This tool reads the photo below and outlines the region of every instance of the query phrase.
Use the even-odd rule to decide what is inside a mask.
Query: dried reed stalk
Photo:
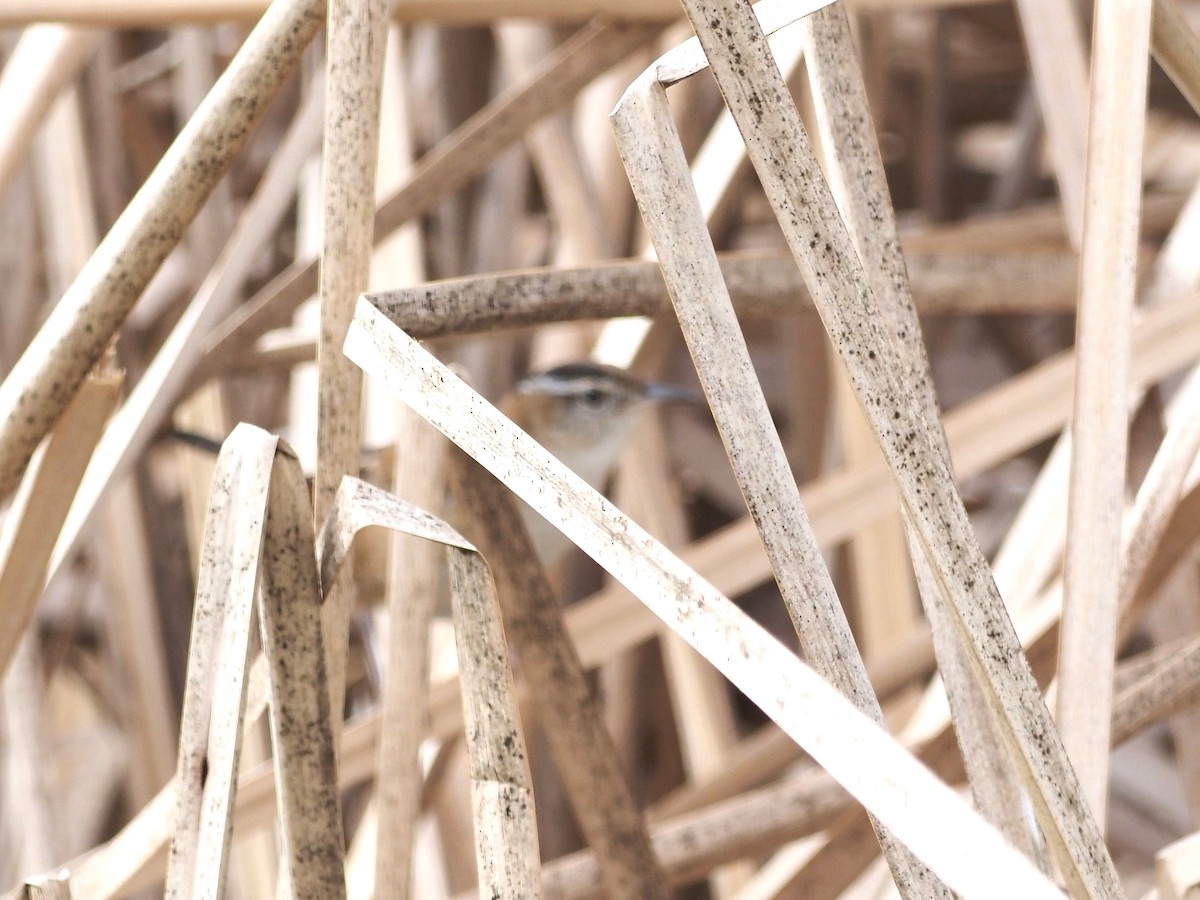
[[[0,386],[0,497],[8,496],[37,445],[69,403],[88,370],[95,364],[140,294],[213,188],[320,25],[319,4],[313,0],[274,4],[249,37],[218,83],[108,235]]]
[[[636,807],[618,763],[618,757],[589,690],[583,668],[563,626],[558,605],[521,517],[507,491],[461,452],[455,451],[450,457],[449,481],[463,509],[469,510],[474,524],[467,532],[479,538],[479,550],[490,560],[507,626],[536,703],[559,772],[566,785],[576,817],[599,862],[599,876],[612,896],[668,897],[667,883],[647,839],[644,821]]]
[[[653,825],[651,834],[656,853],[674,883],[685,882],[748,852],[759,852],[814,833],[850,807],[851,798],[825,773],[813,773],[722,803],[733,794],[721,792],[707,802],[712,806]],[[1126,740],[1196,692],[1200,658],[1193,648],[1176,650],[1140,667],[1127,666],[1134,680],[1120,690],[1114,705],[1113,743]],[[72,874],[72,883],[92,886],[106,863],[127,862],[135,846],[142,856],[156,841],[139,838],[156,819],[156,812],[171,797],[164,792],[110,845],[86,860]],[[549,865],[543,873],[548,896],[595,897],[599,878],[594,856],[585,851]],[[238,801],[238,820],[245,823],[264,820],[273,798],[274,774],[269,765],[242,782]],[[371,767],[359,761],[371,756],[357,752],[360,746],[373,746],[372,730],[352,725],[347,731],[342,749],[347,755],[339,773],[343,789],[371,777]],[[947,731],[927,741],[920,758],[944,777],[954,779],[960,771],[952,736]],[[862,817],[864,832],[848,831],[865,851],[864,865],[876,843]],[[837,852],[845,862],[853,858],[854,850],[843,845]],[[106,898],[116,892],[114,887],[86,895]]]
[[[532,792],[502,625],[487,569],[474,547],[441,520],[357,479],[346,476],[317,542],[322,583],[327,587],[335,582],[356,533],[371,524],[446,545],[455,621],[455,634],[463,680],[462,700],[471,772],[479,887],[482,896],[540,897],[540,876]]]
[[[839,785],[823,773],[789,779],[768,789],[746,793],[734,799],[652,827],[653,849],[673,884],[681,884],[711,872],[716,866],[760,853],[788,841],[814,833],[853,802]],[[599,889],[603,869],[595,854],[585,851],[554,861],[543,870],[547,895],[557,898],[596,898],[604,896]]]
[[[515,694],[499,612],[486,567],[477,553],[450,546],[447,550],[455,624],[455,636],[464,679],[464,702],[474,818],[480,896],[538,898],[542,895],[538,846],[531,779],[515,701]],[[496,704],[496,693],[506,697],[508,703]]]
[[[75,895],[105,900],[119,896],[138,873],[158,863],[156,879],[160,885],[167,861],[164,851],[171,840],[174,826],[174,814],[178,806],[178,783],[173,779],[110,841],[75,864],[71,869],[70,882]]]
[[[1053,897],[1054,889],[1019,855],[1009,849],[993,830],[841,696],[725,599],[499,414],[452,373],[391,324],[364,297],[347,337],[346,354],[482,464],[621,581],[770,715],[937,872],[952,889],[983,896],[1017,890]],[[993,879],[999,873],[1013,880],[1001,889]],[[947,837],[971,837],[960,843]]]
[[[277,454],[272,470],[262,549],[263,561],[259,610],[264,655],[269,667],[271,732],[286,869],[286,881],[293,896],[339,897],[345,894],[345,883],[340,805],[336,785],[335,739],[331,719],[322,623],[322,594],[316,559],[309,493],[302,470],[286,448]]]
[[[95,45],[98,35],[93,31],[58,25],[33,25],[24,31],[5,66],[4,76],[0,76],[0,105],[7,111],[0,129],[0,193],[7,189],[27,153],[39,126],[52,108],[55,99],[66,85],[73,79]]]
[[[1148,894],[1157,900],[1182,900],[1200,884],[1200,834],[1194,833],[1161,849],[1155,856],[1154,880],[1155,886]]]
[[[1200,111],[1200,39],[1185,17],[1176,0],[1154,0],[1151,40],[1154,55],[1194,109]]]
[[[1017,761],[1047,839],[1072,891],[1117,894],[1117,878],[1095,822],[1076,795],[1075,778],[1036,685],[1022,659],[1020,647],[951,477],[936,423],[929,422],[905,383],[898,380],[906,363],[894,345],[895,337],[881,327],[865,276],[807,144],[796,113],[766,52],[758,22],[747,12],[737,15],[702,2],[685,3],[728,103],[747,135],[751,156],[786,236],[877,434],[935,578],[956,611],[963,637]],[[772,135],[760,143],[756,135]],[[714,21],[724,30],[719,37]]]
[[[859,65],[854,53],[848,17],[840,7],[830,7],[807,18],[804,25],[815,108],[824,143],[830,186],[889,330],[897,338],[904,378],[917,393],[926,420],[937,428],[940,424],[937,403],[932,388],[932,375],[922,341],[894,216]],[[1022,792],[1011,773],[997,726],[971,669],[966,649],[956,632],[953,615],[924,556],[910,520],[906,519],[904,533],[911,549],[917,584],[931,628],[940,672],[954,715],[956,736],[966,764],[975,805],[1016,846],[1037,860],[1026,823]],[[897,602],[887,581],[877,581],[870,586],[888,606]],[[883,623],[889,618],[878,612],[873,618]],[[948,456],[943,436],[940,449]]]
[[[429,211],[436,204],[480,172],[503,149],[519,138],[531,125],[568,103],[583,87],[658,31],[653,29],[595,24],[586,26],[558,48],[525,78],[467,121],[448,138],[416,164],[408,183],[379,204],[373,228],[375,238],[381,240],[405,223]],[[203,375],[220,370],[264,332],[283,323],[317,288],[317,262],[314,258],[293,264],[254,296],[243,307],[209,343]]]
[[[71,893],[69,883],[64,879],[51,876],[42,876],[27,881],[25,885],[25,899],[30,900],[71,900]]]
[[[185,24],[215,23],[228,20],[243,21],[258,19],[269,7],[267,0],[173,0],[170,4],[152,3],[148,4],[86,3],[79,0],[55,0],[49,3],[19,1],[5,8],[0,24],[7,26],[46,21],[82,23],[112,27],[163,27]],[[583,7],[560,8],[543,0],[505,0],[504,4],[491,0],[453,0],[415,0],[411,3],[399,4],[391,14],[397,21],[466,25],[492,22],[497,19],[532,18],[576,24],[597,16],[623,21],[663,22],[677,16],[678,8],[665,0],[637,3],[630,0],[593,0]]]
[[[808,661],[859,708],[882,725],[883,719],[830,576],[824,564],[740,330],[720,270],[666,98],[663,73],[682,74],[673,58],[663,57],[630,87],[613,113],[614,131],[642,216],[655,248],[679,321],[750,513],[770,557],[772,569]],[[879,825],[879,839],[904,896],[937,896],[947,893],[927,869]]]
[[[1069,433],[1064,433],[1051,453],[996,558],[994,569],[998,585],[1012,607],[1025,607],[1060,569],[1064,544],[1071,445]],[[1144,289],[1143,307],[1150,309],[1194,292],[1200,276],[1192,249],[1200,223],[1200,193],[1194,191],[1176,221],[1155,263],[1151,277]],[[1138,516],[1161,517],[1170,501],[1163,503],[1178,488],[1171,481],[1172,466],[1160,469],[1152,482],[1145,483],[1138,493],[1145,493]],[[1154,531],[1164,526],[1163,522],[1140,521],[1136,529],[1147,545],[1127,548],[1134,556],[1125,564],[1135,569],[1140,555],[1159,540]],[[1133,606],[1137,598],[1129,593],[1135,585],[1123,581],[1118,641],[1123,644],[1133,620]],[[1135,341],[1133,357],[1132,395],[1141,398],[1147,385],[1137,378],[1138,352]],[[1183,449],[1177,444],[1172,452]]]
[[[256,487],[244,496],[266,653],[250,664],[247,572],[224,640],[224,684],[191,691],[184,751],[213,753],[207,786],[159,776],[150,763],[173,721],[159,712],[172,688],[145,643],[180,591],[166,571],[168,533],[184,519],[197,550],[214,454],[153,443],[165,422],[199,435],[222,436],[237,418],[265,416],[302,440],[318,431],[299,381],[283,386],[317,347],[303,320],[258,342],[317,290],[318,183],[299,166],[319,107],[310,79],[274,104],[251,150],[124,321],[119,350],[132,371],[146,371],[100,444],[64,524],[64,500],[77,485],[83,462],[29,466],[25,480],[61,481],[61,494],[28,512],[48,521],[35,552],[10,554],[0,585],[18,569],[33,587],[6,596],[1,618],[22,633],[48,673],[44,690],[14,678],[7,739],[19,764],[47,758],[46,779],[58,773],[60,720],[97,722],[93,768],[82,780],[72,773],[55,802],[78,798],[60,836],[37,793],[13,791],[0,832],[29,831],[29,854],[0,853],[9,900],[54,890],[97,899],[160,890],[177,807],[194,813],[175,835],[178,857],[214,859],[182,890],[180,860],[172,865],[172,893],[452,896],[470,880],[466,753],[460,777],[450,751],[467,734],[477,797],[476,845],[483,889],[532,896],[658,895],[706,877],[715,898],[866,896],[887,873],[860,797],[956,891],[1023,896],[1054,889],[1019,796],[1052,805],[1061,752],[1018,746],[1020,736],[1055,739],[1023,672],[1049,680],[1059,637],[1068,444],[1061,442],[1008,533],[995,575],[1014,628],[1006,629],[949,479],[951,471],[975,505],[977,531],[993,547],[1042,450],[1036,446],[1071,418],[1075,354],[1050,355],[1063,330],[1048,314],[1072,312],[1078,288],[1085,56],[1072,9],[1021,6],[1033,60],[1022,106],[1010,119],[989,105],[1015,95],[992,86],[1026,79],[1003,10],[941,9],[945,0],[861,0],[860,36],[882,154],[866,109],[844,9],[838,6],[806,17],[807,47],[792,34],[774,42],[777,73],[740,5],[692,3],[730,106],[722,106],[707,79],[671,96],[686,147],[708,146],[690,160],[702,197],[696,221],[655,220],[657,242],[694,239],[714,284],[724,280],[770,400],[792,468],[811,480],[797,492],[779,451],[773,422],[715,402],[727,431],[752,418],[751,432],[774,462],[767,502],[783,496],[810,517],[806,547],[829,554],[844,540],[865,544],[871,528],[895,511],[896,481],[913,524],[911,550],[932,630],[897,625],[896,647],[866,669],[899,739],[891,742],[740,616],[721,595],[758,603],[793,528],[764,553],[754,517],[745,516],[689,543],[689,528],[743,512],[718,439],[698,418],[672,411],[641,431],[622,464],[617,502],[680,555],[685,567],[591,495],[537,474],[547,460],[491,410],[370,312],[351,327],[347,346],[377,367],[401,360],[378,381],[364,417],[364,475],[437,512],[444,495],[443,474],[413,462],[427,444],[393,420],[381,383],[386,380],[523,496],[528,496],[671,622],[668,625],[621,583],[604,588],[560,613],[544,603],[536,617],[521,602],[545,593],[525,549],[477,544],[494,567],[521,675],[569,664],[573,677],[510,680],[507,648],[481,560],[437,521],[349,480],[333,506],[315,554],[312,508],[294,459],[273,451],[275,438],[239,429],[230,447],[256,445]],[[344,300],[364,287],[362,256],[379,243],[373,283],[415,286],[373,295],[372,305],[411,337],[444,338],[437,353],[490,360],[472,376],[497,389],[565,352],[689,378],[659,265],[629,261],[562,267],[647,246],[604,129],[603,110],[651,59],[652,27],[590,24],[558,46],[548,25],[497,26],[450,39],[429,27],[404,34],[410,84],[382,103],[387,136],[427,143],[449,133],[410,171],[407,153],[378,182],[373,226],[360,177],[356,228],[345,232],[358,258]],[[42,97],[65,95],[42,127],[31,170],[13,180],[4,208],[13,238],[0,254],[0,276],[11,287],[0,342],[14,359],[50,299],[83,295],[87,273],[69,288],[93,242],[89,224],[113,219],[125,203],[123,178],[154,170],[171,115],[182,122],[212,82],[206,71],[227,46],[198,30],[175,27],[155,46],[154,34],[106,41],[74,91],[75,28],[30,31],[0,84],[22,111],[0,143],[19,151],[42,113]],[[1156,431],[1152,404],[1132,426],[1137,498],[1123,516],[1118,564],[1117,648],[1137,631],[1153,648],[1116,666],[1109,739],[1139,738],[1139,755],[1155,734],[1138,734],[1167,715],[1182,792],[1152,802],[1200,803],[1200,771],[1192,759],[1200,694],[1194,615],[1180,613],[1192,594],[1200,491],[1191,472],[1200,435],[1190,411],[1200,376],[1192,373]],[[1147,193],[1137,248],[1126,234],[1126,263],[1152,270],[1132,325],[1129,384],[1139,395],[1184,367],[1195,367],[1200,344],[1194,229],[1200,197]],[[436,541],[392,538],[386,668],[370,615],[350,645],[345,729],[336,764],[318,608],[353,538],[365,526],[393,525]],[[558,760],[596,853],[586,849],[540,866],[517,703],[550,705]],[[614,753],[632,761],[642,743],[610,748],[587,706],[584,673],[661,638],[664,674],[654,670],[620,714],[655,718],[655,766],[637,766],[632,779],[645,822],[613,771]],[[891,464],[855,457],[825,470],[821,450],[835,433],[818,309],[843,350]],[[1073,893],[1108,896],[1114,889],[1104,850],[1083,814],[1042,808]],[[1154,89],[1148,182],[1169,189],[1194,175],[1187,159],[1196,142],[1174,93]],[[1158,2],[1148,42],[1186,98],[1195,104],[1197,41],[1190,2]],[[1130,878],[1129,843],[1144,860],[1164,841],[1127,825],[1157,786],[1118,755],[1110,847]],[[439,676],[428,684],[429,633],[446,623],[429,620],[448,552],[460,579],[456,602],[462,669],[434,661]],[[123,808],[143,807],[111,842],[52,869],[95,836],[79,840],[118,783],[119,748],[108,718],[121,720],[128,768]],[[778,243],[774,222],[735,133],[739,119],[780,221],[803,252],[804,223],[817,218],[817,259],[797,263],[761,245]],[[842,594],[869,652],[894,592],[855,576]],[[816,125],[832,192],[798,148],[787,100],[773,91],[786,79]],[[920,312],[954,316],[931,323],[930,352],[957,405],[941,420],[928,387],[910,287]],[[723,670],[782,722],[736,739]],[[145,23],[182,13],[222,14],[255,5],[226,0],[204,12],[186,4],[67,10],[76,20],[123,14]],[[1061,202],[985,216],[1049,191],[1040,174],[1038,105],[1047,124]],[[513,86],[451,133],[491,94],[496,73],[461,63],[446,48],[496,44],[500,75]],[[360,541],[354,579],[382,595],[385,540]],[[467,829],[442,835],[441,867],[454,867],[453,885],[427,881],[430,827],[455,815]],[[1194,880],[1182,864],[1195,855],[1186,843],[1161,854],[1160,891],[1186,892]],[[405,5],[398,14],[489,18],[516,5]],[[667,81],[708,65],[699,38],[658,64]],[[884,160],[910,232],[908,280],[881,171]],[[221,665],[221,629],[198,627],[193,653],[211,671]],[[400,266],[381,242],[405,220],[415,238]],[[746,363],[719,287],[724,329],[716,350]],[[945,791],[962,784],[964,763],[986,826]],[[270,705],[275,754],[264,722],[233,776],[243,734]],[[230,312],[240,286],[284,269],[245,308]],[[809,8],[764,3],[756,10],[770,28]],[[116,486],[96,539],[80,542],[89,513]],[[46,547],[58,535],[35,630],[24,626],[44,577]],[[536,826],[573,839],[548,795]],[[78,602],[79,585],[95,571],[107,606]],[[424,284],[423,259],[452,276],[457,265],[483,273]],[[416,750],[425,738],[442,745],[423,784]],[[717,44],[748,38],[736,78]],[[267,172],[229,242],[234,210],[246,201],[246,185]],[[469,194],[452,195],[523,138]],[[968,365],[958,358],[968,329],[982,337]],[[583,320],[658,315],[634,328]],[[289,390],[292,421],[284,425],[274,391]],[[690,175],[673,148],[655,163],[675,162],[680,186]],[[542,21],[590,14],[596,7],[555,9]],[[0,476],[14,444],[0,423]],[[340,335],[326,340],[324,364],[341,355]],[[286,232],[294,183],[298,238]],[[930,216],[966,214],[936,229],[922,224]],[[951,703],[937,693],[933,645]],[[119,229],[128,248],[138,200]],[[491,703],[494,741],[477,724]],[[17,396],[12,378],[0,389],[0,407]],[[1033,313],[1037,319],[976,318],[991,313]],[[897,546],[870,560],[903,563]],[[754,396],[755,379],[741,378],[738,397]],[[1064,804],[1084,804],[1068,777]],[[45,233],[42,251],[26,224],[35,220]],[[716,351],[696,364],[710,381]],[[48,453],[73,412],[50,430]],[[268,167],[275,135],[291,132]],[[502,489],[487,481],[492,500],[507,508]],[[661,47],[690,33],[680,21]],[[980,392],[973,375],[1001,380]]]
[[[46,578],[46,570],[53,548],[53,541],[66,517],[72,498],[110,413],[117,403],[122,376],[114,371],[90,374],[28,470],[21,489],[5,516],[0,537],[0,614],[6,626],[0,630],[0,675],[5,671],[31,619]]]
[[[1124,492],[1128,411],[1129,333],[1134,299],[1149,45],[1152,7],[1148,4],[1102,3],[1097,8],[1088,148],[1074,408],[1057,715],[1064,743],[1079,774],[1084,795],[1100,823],[1106,818],[1111,691],[1120,573],[1120,529]]]
[[[200,571],[180,741],[180,762],[176,783],[176,814],[167,872],[167,897],[217,897],[223,893],[231,833],[236,777],[245,721],[256,717],[247,701],[251,617],[261,568],[260,618],[271,687],[271,723],[287,879],[292,889],[304,895],[337,896],[344,893],[340,809],[334,789],[334,755],[320,623],[321,598],[307,488],[299,465],[277,439],[248,425],[236,427],[218,458]]]
[[[366,3],[332,0],[328,3],[326,105],[322,183],[323,234],[320,271],[320,335],[318,353],[317,454],[314,507],[317,522],[325,519],[344,473],[358,471],[361,436],[362,385],[360,372],[339,352],[357,295],[368,288],[373,231],[380,108],[388,0],[372,0]],[[324,616],[332,710],[344,706],[346,659],[351,611],[354,604],[354,587],[348,566],[344,578],[327,588]],[[341,715],[334,721],[335,734],[341,735]]]
[[[1148,725],[1195,701],[1200,687],[1200,648],[1193,638],[1184,647],[1172,646],[1171,653],[1131,679],[1125,686],[1119,688],[1113,701],[1112,740],[1115,746],[1138,733]],[[1118,684],[1122,681],[1118,668]]]
[[[1072,353],[1067,353],[949,413],[944,421],[956,469],[962,478],[981,472],[1060,429],[1069,416],[1073,365]],[[855,527],[878,513],[889,488],[886,471],[879,464],[839,472],[806,486],[802,496],[820,543],[830,546],[852,533]],[[641,641],[661,627],[630,595],[614,588],[567,613],[567,624],[585,665],[589,667]],[[1195,357],[1200,334],[1200,318],[1191,302],[1178,302],[1148,312],[1134,328],[1135,383],[1143,384],[1157,379]],[[727,594],[739,594],[769,577],[769,569],[752,523],[746,518],[682,550],[681,558]],[[431,734],[443,738],[458,728],[457,697],[452,686],[444,683],[434,687]],[[1012,425],[1018,411],[1023,428]]]
[[[386,315],[415,337],[426,338],[471,334],[564,321],[658,315],[668,308],[669,298],[658,265],[649,262],[619,261],[592,266],[568,267],[454,278],[413,287],[372,292]],[[917,308],[922,313],[1058,312],[1074,309],[1077,262],[1069,252],[1042,250],[1034,253],[944,254],[921,244],[908,255]],[[722,274],[738,313],[749,316],[802,315],[812,310],[809,294],[792,260],[776,252],[719,254]],[[986,284],[975,287],[981,277]]]
[[[267,0],[174,0],[170,3],[135,4],[78,0],[9,0],[0,16],[0,24],[8,26],[49,20],[112,26],[145,27],[255,19],[267,8]],[[398,6],[392,16],[399,21],[451,25],[489,24],[496,20],[530,18],[573,25],[596,15],[618,21],[665,22],[676,16],[679,8],[668,0],[592,0],[582,5],[566,7],[540,0],[411,0]],[[868,10],[933,9],[984,4],[990,0],[856,0],[854,6]]]
[[[216,897],[222,893],[232,824],[232,807],[241,742],[252,614],[263,535],[267,489],[278,440],[250,426],[239,426],[226,442],[216,470],[197,589],[180,735],[175,821],[166,880],[167,898]]]
[[[203,338],[230,312],[250,269],[287,210],[301,168],[317,144],[322,106],[319,99],[310,98],[297,114],[226,245],[188,307],[106,429],[71,508],[70,516],[61,530],[52,567],[54,574],[71,554],[92,517],[114,482],[127,472],[161,428],[186,387],[188,378],[199,357]]]
[[[560,115],[547,118],[529,130],[526,141],[534,168],[546,194],[549,210],[563,232],[553,261],[560,266],[610,257],[616,250],[601,217],[594,214],[600,203],[573,134],[569,117]],[[517,78],[527,75],[537,60],[543,59],[554,50],[554,35],[548,26],[523,23],[505,23],[498,27],[499,51],[505,67]]]
[[[1085,197],[1083,175],[1085,171],[1088,104],[1088,58],[1077,7],[1068,0],[1016,0],[1029,58],[1031,73],[1045,128],[1070,240],[1073,246],[1080,247],[1083,240]]]
[[[1171,412],[1166,433],[1138,491],[1123,534],[1117,630],[1117,646],[1125,644],[1148,596],[1136,593],[1151,563],[1152,553],[1162,540],[1172,514],[1178,507],[1190,466],[1200,445],[1193,418],[1190,414],[1200,379],[1200,371],[1193,371],[1170,404]],[[1200,236],[1200,189],[1196,189],[1183,210],[1157,261],[1146,298],[1148,303],[1161,302],[1163,298],[1196,291],[1200,286],[1200,262],[1189,249]]]
[[[388,644],[380,713],[377,798],[378,810],[374,890],[381,896],[406,897],[413,882],[412,867],[416,827],[420,812],[422,772],[419,763],[419,751],[429,723],[429,634],[438,594],[438,576],[444,557],[434,542],[402,539],[392,541],[388,593]],[[394,481],[397,496],[424,509],[440,510],[444,500],[446,444],[443,437],[415,414],[407,411],[398,424],[397,466]]]

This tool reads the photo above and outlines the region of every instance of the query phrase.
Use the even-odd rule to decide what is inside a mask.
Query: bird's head
[[[697,394],[675,385],[643,380],[622,369],[593,363],[570,363],[529,377],[517,383],[508,412],[514,421],[595,487],[600,487],[615,465],[623,447],[637,423],[640,412],[652,401],[699,402]]]

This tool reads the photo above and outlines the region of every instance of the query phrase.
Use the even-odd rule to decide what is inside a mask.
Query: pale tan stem
[[[566,105],[586,85],[656,33],[656,29],[596,24],[585,27],[560,46],[523,80],[471,118],[417,163],[407,183],[377,207],[373,232],[376,239],[382,239],[402,225],[423,214],[484,169],[500,151],[522,136],[533,123]],[[288,268],[255,295],[208,344],[204,371],[210,375],[244,352],[247,344],[271,328],[285,323],[298,306],[317,290],[317,260],[305,259]]]
[[[1194,110],[1200,113],[1200,38],[1185,17],[1177,0],[1154,0],[1154,8],[1151,37],[1154,56],[1186,98]]]
[[[278,439],[244,424],[232,433],[218,458],[197,585],[181,728],[177,776],[175,828],[170,847],[165,896],[174,900],[221,895],[232,829],[232,813],[246,696],[250,628],[262,542],[265,499]]]
[[[757,379],[721,273],[661,82],[644,76],[625,95],[613,115],[614,131],[644,222],[656,250],[680,324],[748,508],[766,548],[776,580],[805,654],[811,664],[854,704],[881,724],[883,718],[830,576],[823,560]],[[945,893],[930,872],[880,825],[879,838],[900,886],[932,897]]]
[[[1033,80],[1046,129],[1051,157],[1060,192],[1069,236],[1074,247],[1081,247],[1083,238],[1085,161],[1088,120],[1088,58],[1077,6],[1070,0],[1016,0],[1030,63]]]
[[[321,0],[290,0],[272,5],[213,89],[98,248],[0,387],[0,498],[10,493],[38,443],[65,409],[86,374],[98,360],[144,288],[232,161],[233,157],[321,24]]]
[[[747,142],[752,161],[826,325],[875,430],[940,590],[949,597],[972,661],[999,716],[1006,743],[1028,790],[1040,823],[1070,890],[1083,895],[1119,895],[1117,876],[1096,823],[1078,791],[1076,778],[1036,685],[955,486],[936,421],[930,421],[908,378],[907,361],[881,318],[867,278],[814,159],[793,104],[767,53],[761,27],[749,10],[731,11],[709,0],[686,0],[685,7],[710,60],[724,97],[746,133],[760,136]]]
[[[258,606],[264,654],[270,669],[270,722],[286,870],[286,880],[294,897],[344,898],[346,890],[342,826],[322,631],[322,600],[308,487],[298,461],[283,447],[272,468],[262,549],[262,580]]]
[[[587,551],[773,717],[825,767],[873,810],[918,856],[926,858],[951,888],[976,896],[1010,896],[1015,889],[1036,896],[1056,896],[1054,888],[950,791],[834,689],[648,535],[552,457],[362,299],[347,338],[346,353],[507,484],[521,498]],[[912,791],[919,791],[922,801],[915,803]]]
[[[60,25],[36,24],[26,29],[5,64],[0,80],[0,107],[6,111],[0,123],[0,193],[4,193],[26,155],[39,126],[51,109],[55,98],[67,83],[73,79],[95,45],[99,35],[95,31]]]
[[[324,520],[344,474],[358,474],[362,399],[361,373],[339,352],[358,295],[368,288],[374,232],[375,182],[378,153],[379,112],[389,0],[329,0],[325,132],[322,195],[324,233],[320,273],[321,320],[318,359],[317,436],[317,469],[314,498],[316,521]],[[331,709],[340,711],[344,705],[345,671],[350,614],[355,597],[349,567],[344,577],[327,591],[324,613]],[[341,715],[336,715],[335,735],[341,735]]]
[[[0,676],[4,672],[31,618],[44,585],[54,539],[62,525],[88,461],[111,412],[119,398],[121,375],[108,372],[89,377],[51,434],[47,443],[26,474],[25,484],[5,516],[0,534],[0,618],[6,623],[0,630]]]
[[[1106,812],[1111,698],[1121,561],[1121,522],[1124,509],[1131,326],[1136,285],[1136,254],[1142,186],[1141,164],[1146,112],[1151,3],[1105,0],[1097,7],[1088,148],[1072,441],[1057,716],[1065,747],[1080,777],[1080,785],[1097,821],[1103,824]]]
[[[444,561],[437,544],[396,535],[391,542],[390,573],[387,588],[388,634],[381,705],[377,785],[378,830],[375,866],[375,895],[396,900],[410,896],[415,835],[420,812],[422,776],[418,754],[428,728],[429,710],[430,623],[436,606],[439,573]],[[425,509],[439,511],[445,495],[444,461],[447,443],[438,432],[406,408],[398,418],[397,465],[393,480],[397,496]]]
[[[450,481],[462,507],[473,514],[480,551],[491,560],[498,594],[506,619],[507,629],[527,677],[560,774],[566,785],[577,820],[600,862],[600,876],[612,896],[668,897],[667,883],[651,849],[644,825],[619,767],[617,754],[589,689],[584,670],[564,628],[559,608],[517,508],[504,487],[457,449],[450,460]]]

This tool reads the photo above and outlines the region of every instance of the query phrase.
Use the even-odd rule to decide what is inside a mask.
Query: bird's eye
[[[603,391],[597,388],[590,388],[581,393],[581,397],[585,405],[592,407],[596,407],[601,406],[605,399],[605,395]]]

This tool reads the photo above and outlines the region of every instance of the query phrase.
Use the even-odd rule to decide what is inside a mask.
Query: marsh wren
[[[621,453],[637,425],[641,412],[652,402],[671,401],[702,405],[702,397],[690,390],[673,384],[643,380],[621,368],[586,362],[562,365],[522,379],[499,405],[507,416],[595,489],[601,491],[615,469]],[[549,567],[560,561],[572,545],[559,531],[523,504],[523,515],[542,562]],[[221,440],[176,429],[170,433],[180,442],[214,454],[220,451]],[[372,451],[364,450],[364,456],[371,457]]]
[[[697,393],[673,384],[643,380],[620,368],[582,362],[563,365],[521,380],[500,407],[518,425],[596,490],[602,490],[615,468],[623,448],[636,427],[640,414],[651,401],[674,401],[695,404],[702,402]],[[524,511],[526,523],[544,564],[549,566],[559,561],[572,544],[551,525],[526,507]]]

